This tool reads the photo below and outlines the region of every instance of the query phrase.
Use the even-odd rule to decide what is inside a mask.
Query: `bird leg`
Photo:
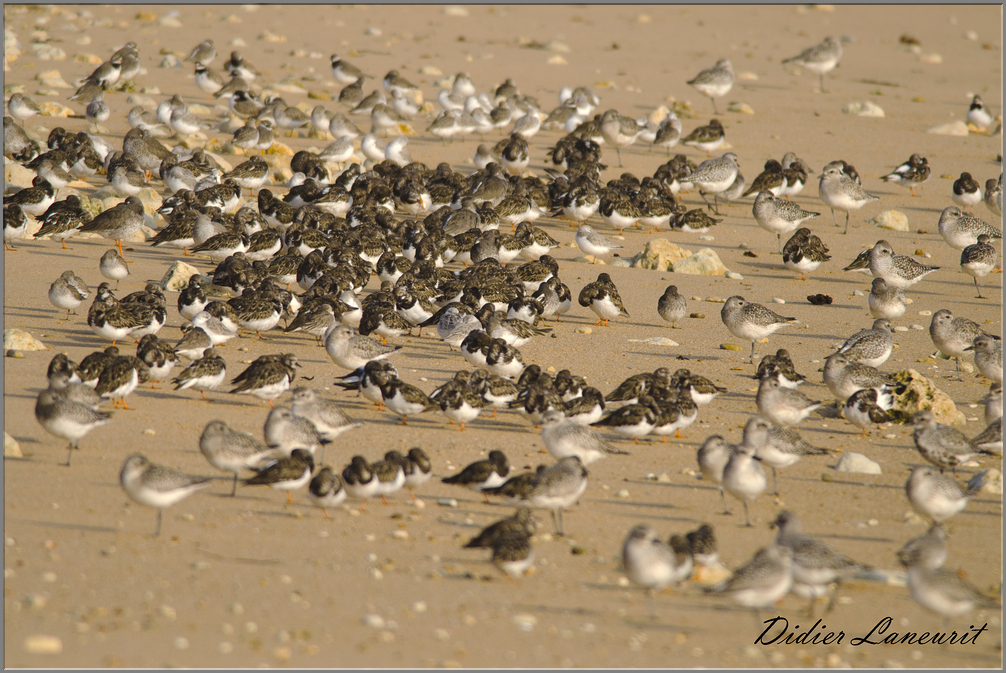
[[[750,363],[753,364],[754,357],[755,353],[755,341],[752,341],[751,354],[750,359]]]
[[[490,503],[487,493],[486,494],[484,490],[483,492],[482,490],[485,501],[487,504]]]
[[[753,527],[750,521],[748,509],[748,505],[746,500],[742,500],[744,506],[746,523],[745,524],[746,527]]]
[[[235,471],[234,476],[231,497],[234,497],[236,494],[236,489],[238,477],[238,473],[236,472]]]
[[[62,249],[65,250],[72,250],[72,248],[67,248],[65,243],[65,239],[62,239],[61,244],[62,242]]]
[[[208,398],[206,398],[204,391],[200,391],[200,393],[205,401],[209,402]]]
[[[725,499],[725,495],[721,486],[720,491],[721,499],[723,504],[724,510],[722,513],[724,515],[732,515],[728,508]]]
[[[389,505],[391,503],[389,503],[383,493],[381,496],[382,501],[385,505]]]
[[[121,256],[124,258],[123,252],[121,244],[121,240],[117,239],[116,238],[115,243],[119,250]]]
[[[773,479],[775,491],[774,494],[775,496],[779,496],[778,484],[777,479],[777,472],[775,467],[772,467],[773,475]]]
[[[846,211],[846,221],[845,228],[842,235],[846,235],[848,231],[848,227],[849,223],[850,215],[849,211]]]
[[[980,288],[977,281],[977,278],[974,278],[974,281],[978,294],[977,298],[983,298],[980,292]]]
[[[267,400],[271,408],[274,408],[274,404],[273,404],[272,400]]]
[[[288,505],[293,503],[291,493],[288,489],[286,492],[286,497]]]
[[[161,531],[162,523],[163,511],[160,507],[157,510],[158,515],[157,516],[157,524],[156,529],[153,535],[154,538],[159,537]]]
[[[68,456],[67,461],[65,464],[66,467],[70,467],[71,462],[72,452],[73,451],[75,447],[73,443],[71,442],[68,446]]]

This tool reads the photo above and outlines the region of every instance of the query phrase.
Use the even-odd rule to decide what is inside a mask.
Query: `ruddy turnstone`
[[[256,475],[243,481],[243,485],[267,485],[274,489],[285,491],[287,502],[293,503],[291,492],[305,486],[310,482],[315,464],[312,454],[305,449],[295,448],[289,456],[282,457],[258,470]]]
[[[968,208],[969,212],[973,213],[973,207],[983,200],[983,191],[977,181],[973,179],[970,173],[966,172],[962,172],[960,178],[953,182],[951,198],[956,203],[962,208]]]
[[[500,486],[505,482],[510,472],[510,464],[505,454],[501,451],[494,450],[489,453],[488,459],[474,462],[467,466],[457,474],[440,479],[443,483],[463,486],[477,492],[483,493],[486,502],[489,502],[488,497],[483,491]]]
[[[172,469],[153,463],[141,454],[137,453],[127,457],[120,473],[120,484],[127,495],[135,502],[158,509],[157,524],[153,537],[160,536],[162,524],[163,510],[209,485],[210,479],[188,475]]]
[[[234,394],[250,394],[267,401],[273,407],[272,400],[277,398],[290,388],[292,382],[296,376],[294,367],[301,366],[293,353],[278,355],[265,355],[258,358],[230,382],[235,386],[230,392]]]
[[[23,237],[27,231],[27,218],[21,206],[17,204],[5,204],[3,210],[3,236],[5,249],[13,251],[17,249],[10,244],[11,241],[19,239]]]
[[[202,348],[202,356],[188,365],[173,381],[176,385],[175,390],[182,390],[190,388],[198,388],[204,400],[209,401],[205,395],[204,390],[214,390],[226,379],[226,364],[223,358],[218,355],[215,349],[210,346],[209,338],[206,337],[205,344]],[[188,334],[176,348],[176,353],[185,355],[191,358],[199,350],[191,347],[187,348],[185,342],[189,339]],[[198,331],[205,335],[200,328],[194,328],[189,334]]]
[[[329,466],[323,466],[311,480],[309,486],[308,499],[318,507],[322,508],[325,518],[330,519],[326,509],[336,507],[345,501],[347,494],[341,477]]]
[[[599,320],[597,325],[607,325],[608,320],[621,316],[629,317],[629,313],[625,308],[616,287],[607,273],[601,273],[595,281],[584,286],[579,295],[578,301],[581,306],[588,308],[598,316]]]
[[[973,98],[966,116],[967,123],[971,124],[980,129],[988,128],[992,125],[993,119],[986,109],[983,101],[980,95],[975,95]]]
[[[846,420],[862,430],[861,434],[865,437],[873,426],[891,421],[891,417],[877,403],[879,394],[873,389],[866,389],[858,391],[847,399],[843,408],[843,414]]]
[[[807,378],[796,372],[787,349],[778,349],[774,355],[766,355],[759,364],[754,378],[759,381],[769,377],[777,379],[782,387],[796,388]]]
[[[717,119],[711,119],[708,125],[698,127],[688,134],[680,143],[706,152],[707,157],[711,156],[711,152],[715,150],[721,146],[725,139],[725,132],[721,122]]]

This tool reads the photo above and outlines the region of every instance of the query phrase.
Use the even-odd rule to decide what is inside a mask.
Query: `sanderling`
[[[843,416],[854,425],[861,428],[863,437],[867,435],[869,430],[873,425],[888,422],[892,420],[885,410],[877,404],[878,396],[877,391],[871,388],[857,391],[847,399],[843,407]]]
[[[1001,456],[1003,451],[1002,417],[1000,417],[990,422],[984,430],[970,440],[972,445],[977,449],[992,455]]]
[[[48,294],[49,301],[56,307],[67,311],[66,319],[68,320],[72,309],[76,308],[91,295],[85,281],[73,273],[72,269],[62,273],[60,277],[51,284]]]
[[[847,176],[837,166],[829,165],[822,173],[819,183],[819,194],[821,199],[831,209],[835,226],[839,226],[835,214],[836,209],[846,212],[846,221],[844,235],[848,230],[850,211],[858,210],[870,202],[880,200],[877,196],[867,193],[862,187]]]
[[[322,445],[322,441],[314,426],[308,419],[294,415],[287,407],[277,406],[271,409],[265,421],[263,430],[266,444],[269,448],[281,452],[288,457],[295,448],[301,448],[310,452],[313,456]]]
[[[620,115],[616,110],[610,109],[601,116],[599,124],[600,131],[606,141],[615,147],[619,160],[619,166],[622,166],[620,155],[620,148],[632,145],[645,129],[645,126],[641,126],[633,119]]]
[[[782,387],[777,378],[768,377],[761,380],[756,397],[756,403],[760,414],[772,423],[784,427],[795,425],[807,417],[823,403],[819,401],[813,401],[801,392],[793,388]]]
[[[871,329],[861,330],[846,340],[837,352],[845,355],[849,360],[873,367],[878,367],[888,360],[893,350],[893,333],[889,320],[882,318],[875,321]]]
[[[200,450],[210,464],[219,469],[234,473],[232,496],[235,495],[239,471],[246,469],[255,469],[263,466],[264,462],[273,455],[273,451],[252,435],[231,429],[224,421],[214,420],[207,424],[200,438]]]
[[[1001,205],[1002,199],[1002,192],[1001,175],[999,180],[994,179],[987,179],[985,186],[985,190],[983,196],[983,200],[990,212],[999,217],[1002,217],[1002,209]]]
[[[128,496],[133,500],[141,504],[156,508],[158,513],[157,524],[153,537],[158,537],[161,530],[163,509],[176,503],[209,485],[210,480],[202,477],[191,476],[151,462],[144,456],[137,453],[128,457],[124,463],[120,475],[120,484]]]
[[[958,380],[962,380],[960,369],[960,359],[968,355],[967,350],[973,343],[974,339],[981,335],[990,336],[976,323],[969,319],[961,317],[954,317],[950,310],[942,309],[933,314],[929,330],[933,343],[942,354],[949,358],[955,358],[957,365]]]
[[[527,494],[526,501],[533,508],[550,509],[557,535],[564,535],[562,510],[576,503],[588,486],[588,472],[577,455],[565,456],[555,464],[538,473],[534,485]]]
[[[693,562],[689,544],[682,535],[673,535],[670,543],[663,542],[652,527],[642,523],[631,530],[623,543],[622,558],[623,567],[629,580],[643,588],[647,593],[651,619],[656,619],[653,601],[653,594],[655,590],[671,586],[688,578],[692,570]]]
[[[464,486],[484,495],[485,501],[490,501],[484,491],[500,486],[505,482],[510,471],[510,464],[505,454],[499,450],[494,450],[489,453],[488,459],[477,461],[468,465],[460,473],[440,479],[444,483]]]
[[[734,336],[751,341],[751,350],[750,363],[754,363],[755,343],[760,340],[767,337],[782,327],[799,321],[795,318],[781,316],[759,304],[746,301],[743,297],[735,295],[727,299],[721,312],[721,321]]]
[[[956,480],[929,466],[917,466],[912,471],[905,485],[906,492],[909,502],[916,511],[936,523],[942,523],[964,509],[971,495],[963,490]]]
[[[627,453],[610,445],[600,434],[575,421],[566,419],[561,411],[554,410],[546,413],[543,418],[542,431],[542,439],[548,451],[558,460],[571,455],[577,455],[583,464],[587,465],[611,454],[627,455]]]
[[[323,441],[332,441],[339,435],[348,430],[354,429],[362,426],[362,422],[354,422],[344,413],[336,402],[319,397],[315,390],[304,387],[293,390],[293,403],[290,409],[294,415],[307,419],[312,423]]]
[[[824,75],[836,67],[843,54],[842,46],[839,40],[829,36],[825,38],[823,42],[808,48],[793,57],[783,60],[782,64],[791,64],[799,66],[819,75],[819,84],[821,92],[825,93],[823,82]]]
[[[367,337],[356,334],[352,328],[343,324],[334,323],[332,327],[325,337],[325,347],[329,355],[338,366],[351,370],[364,366],[368,361],[383,359],[402,348],[399,346],[387,346]]]
[[[749,561],[735,571],[730,577],[715,585],[703,590],[708,593],[721,593],[729,595],[736,602],[743,606],[757,610],[770,607],[789,592],[794,583],[793,560],[793,551],[788,547],[773,544],[757,551]]]
[[[760,417],[752,417],[746,424],[742,444],[732,446],[731,454],[723,469],[722,485],[723,489],[742,501],[745,511],[745,526],[752,527],[748,510],[748,500],[752,501],[767,489],[767,476],[764,469],[756,458],[757,449],[767,441],[769,423]]]
[[[964,248],[961,255],[960,262],[961,269],[973,277],[978,294],[977,298],[984,298],[980,293],[980,288],[978,284],[978,278],[986,276],[995,268],[998,257],[996,249],[990,242],[990,237],[986,234],[980,234],[977,238],[977,242]]]
[[[985,421],[988,425],[995,420],[1002,417],[1002,382],[991,384],[989,392],[984,399],[985,407]]]
[[[83,383],[69,369],[59,369],[57,364],[57,368],[52,371],[48,378],[49,384],[49,389],[65,399],[82,404],[96,412],[105,401],[93,388]]]
[[[706,194],[712,194],[715,199],[711,209],[718,214],[718,201],[719,195],[731,187],[737,175],[739,168],[737,155],[732,152],[728,152],[720,157],[704,160],[689,177],[690,182],[696,187],[708,208],[709,204],[705,197]]]
[[[874,278],[872,282],[871,291],[868,297],[868,304],[871,314],[875,318],[895,319],[902,316],[907,309],[907,299],[903,289],[899,287],[889,287],[884,278]]]
[[[875,389],[878,393],[878,404],[885,409],[890,409],[892,402],[892,388],[896,383],[883,375],[875,368],[854,361],[842,354],[836,353],[831,355],[826,359],[823,371],[823,380],[835,398],[843,403],[856,391],[866,389]]]
[[[1001,386],[1003,378],[1002,357],[1002,341],[983,333],[973,338],[972,344],[963,350],[974,352],[975,366],[982,375]]]
[[[976,216],[966,213],[960,208],[956,206],[948,206],[941,213],[938,224],[939,233],[951,247],[960,250],[978,242],[978,237],[983,234],[990,238],[1002,239],[1002,232],[997,228],[985,222]]]
[[[684,296],[680,295],[675,285],[669,285],[658,300],[657,309],[658,313],[662,319],[671,324],[671,328],[677,328],[676,323],[684,318],[688,313],[687,301]]]
[[[68,458],[65,466],[70,466],[73,449],[79,449],[79,441],[93,429],[109,422],[111,413],[98,411],[91,407],[63,396],[56,390],[50,388],[41,392],[38,397],[35,408],[35,416],[39,424],[49,433],[68,440]]]
[[[731,62],[727,59],[719,59],[714,66],[703,70],[695,77],[686,83],[695,88],[713,102],[714,114],[719,114],[715,104],[715,98],[727,94],[732,87],[735,78]]]
[[[41,109],[37,102],[21,93],[13,93],[7,102],[8,112],[12,117],[22,122],[35,115],[40,113]]]
[[[594,231],[591,226],[584,224],[579,227],[576,233],[575,240],[576,245],[584,254],[597,256],[602,255],[606,255],[614,249],[621,249],[623,246],[615,244],[602,235]]]
[[[793,559],[793,592],[810,600],[809,612],[813,616],[813,603],[815,598],[826,595],[830,584],[840,585],[841,581],[869,568],[834,550],[824,543],[802,533],[798,515],[790,511],[782,511],[770,525],[778,529],[776,544],[792,549]],[[826,614],[830,609],[838,589],[836,585],[836,591],[825,610]]]
[[[974,446],[969,439],[958,430],[950,426],[938,423],[930,410],[924,410],[916,413],[913,418],[914,429],[913,436],[918,451],[924,458],[942,471],[949,467],[956,475],[956,467],[980,454],[993,454],[990,450]]]

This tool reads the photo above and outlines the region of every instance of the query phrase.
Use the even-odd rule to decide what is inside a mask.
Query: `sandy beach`
[[[713,118],[711,102],[685,82],[721,58],[731,58],[738,81],[717,104],[728,143],[750,185],[765,161],[793,151],[815,171],[795,203],[821,215],[807,224],[829,247],[831,258],[804,281],[783,266],[775,238],[754,222],[751,196],[721,207],[721,222],[704,234],[625,229],[619,258],[630,258],[661,237],[693,252],[710,248],[736,277],[679,274],[580,261],[569,222],[544,216],[536,223],[562,244],[551,252],[574,299],[569,313],[520,350],[528,363],[581,375],[605,394],[632,374],[685,367],[726,388],[679,438],[609,439],[630,455],[611,455],[589,466],[588,490],[564,516],[566,537],[555,536],[548,511],[538,511],[534,570],[512,582],[489,563],[489,551],[462,548],[483,526],[513,513],[512,507],[440,481],[497,448],[508,455],[514,473],[553,463],[535,426],[516,412],[484,413],[460,432],[439,411],[401,418],[333,385],[343,374],[311,335],[275,332],[231,340],[221,350],[231,379],[261,354],[294,353],[302,364],[296,384],[310,386],[365,424],[327,446],[324,462],[339,471],[358,453],[376,461],[388,450],[421,446],[431,457],[435,476],[409,502],[407,490],[366,505],[351,499],[325,516],[298,490],[289,505],[280,491],[243,485],[230,497],[231,477],[212,468],[199,451],[199,433],[214,418],[259,437],[270,405],[246,395],[173,390],[171,385],[138,388],[109,424],[90,432],[66,469],[66,442],[43,431],[32,414],[51,357],[63,351],[75,362],[109,345],[85,323],[89,298],[67,322],[46,297],[49,284],[70,268],[94,290],[102,280],[97,261],[113,243],[102,239],[18,240],[4,255],[4,328],[26,330],[48,348],[4,359],[4,430],[19,443],[23,458],[4,458],[4,663],[6,667],[390,667],[544,668],[839,667],[1002,667],[1002,609],[976,611],[949,621],[958,632],[987,628],[966,645],[871,644],[889,634],[943,630],[943,619],[919,606],[899,582],[849,580],[815,631],[845,633],[840,644],[755,644],[767,618],[783,616],[796,633],[809,630],[805,600],[791,594],[761,617],[690,582],[656,596],[656,620],[650,620],[645,595],[621,570],[622,542],[635,524],[649,523],[663,539],[711,523],[725,568],[735,570],[776,537],[767,525],[784,509],[801,514],[804,531],[890,578],[903,577],[894,552],[929,525],[913,512],[903,488],[911,468],[923,464],[908,424],[875,428],[867,439],[845,419],[812,415],[797,427],[808,443],[836,451],[778,470],[780,496],[764,493],[751,504],[752,528],[744,527],[742,504],[727,497],[733,516],[722,516],[718,489],[697,475],[696,450],[714,433],[738,444],[745,421],[757,412],[748,343],[730,334],[719,318],[723,300],[737,294],[800,321],[757,344],[757,358],[785,347],[807,381],[800,390],[815,400],[832,400],[820,374],[825,359],[844,339],[874,322],[867,307],[871,277],[841,270],[879,239],[939,270],[905,291],[911,299],[884,373],[915,369],[951,398],[966,420],[956,427],[970,438],[983,430],[988,381],[971,370],[958,382],[953,360],[933,357],[930,316],[943,308],[1002,335],[1002,266],[981,280],[983,300],[936,228],[955,181],[966,170],[982,185],[1001,174],[1002,134],[936,135],[926,130],[964,118],[975,93],[1002,123],[1001,6],[464,6],[5,6],[5,10],[5,101],[18,85],[37,102],[67,105],[75,117],[32,116],[24,126],[43,145],[53,127],[87,131],[82,101],[67,101],[78,81],[130,39],[138,44],[141,66],[134,93],[108,92],[107,142],[120,150],[135,95],[156,105],[174,95],[210,107],[215,124],[227,107],[196,87],[191,63],[160,67],[171,54],[180,62],[199,42],[213,39],[219,65],[235,48],[262,73],[255,86],[295,85],[282,94],[287,102],[345,113],[328,60],[336,52],[376,78],[364,86],[369,94],[392,68],[419,87],[434,111],[443,80],[465,71],[480,91],[492,91],[508,78],[550,112],[563,85],[592,87],[601,105],[634,118],[677,103],[685,134]],[[1000,595],[1002,578],[1002,495],[981,491],[947,525],[948,567],[990,595]],[[135,451],[176,470],[216,478],[209,488],[164,511],[162,536],[152,538],[157,513],[130,500],[118,483],[123,460]],[[428,393],[468,364],[426,328],[420,336],[392,338],[399,375]],[[846,236],[817,194],[822,166],[839,158],[856,166],[865,189],[881,199],[853,212]],[[430,115],[415,119],[408,146],[416,161],[472,173],[477,134],[446,144],[428,132]],[[180,250],[124,242],[131,273],[115,290],[119,298],[163,277]],[[575,297],[602,272],[610,274],[630,315],[603,326]],[[779,63],[829,36],[843,39],[843,58],[819,92],[817,74]],[[606,143],[602,182],[622,175],[649,176],[670,157],[639,143],[621,150],[622,165]],[[916,152],[927,158],[933,175],[917,193],[880,179]],[[657,315],[657,299],[671,283],[688,299],[689,316],[674,330]],[[530,139],[530,172],[547,180],[545,154],[565,132],[544,129]],[[881,466],[881,475],[837,473],[838,452],[862,452]],[[157,336],[174,344],[182,337],[176,292],[167,292],[168,322]],[[982,456],[956,472],[960,484],[984,469],[1002,470],[1001,457]],[[908,216],[908,231],[883,230],[868,221],[889,209]],[[295,152],[329,144],[303,133],[276,138]],[[881,107],[883,118],[842,113],[857,101]],[[89,196],[109,186],[102,175],[70,188]],[[36,76],[56,69],[70,89],[43,85]],[[35,41],[59,48],[63,60],[42,60]],[[700,164],[706,153],[679,145],[672,150]],[[973,213],[998,228],[1002,221],[980,203]],[[210,274],[216,262],[197,256],[183,260]],[[704,205],[694,190],[680,198],[690,210]],[[589,222],[606,237],[619,235],[596,216]],[[267,186],[280,196],[288,191],[272,172]],[[830,295],[830,306],[808,303],[814,294]],[[732,103],[745,103],[754,114],[726,111]],[[156,178],[150,184],[162,198],[169,190]],[[233,167],[245,157],[219,153]],[[231,138],[210,129],[210,143]],[[866,636],[890,616],[890,628]],[[21,54],[6,55],[15,36]],[[351,117],[366,133],[370,119]],[[375,275],[362,296],[380,288]]]

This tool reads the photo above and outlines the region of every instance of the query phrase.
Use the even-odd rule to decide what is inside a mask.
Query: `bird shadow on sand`
[[[69,530],[77,530],[85,532],[93,532],[116,533],[121,531],[114,527],[97,526],[82,524],[75,524],[63,522],[44,521],[38,520],[14,518],[6,518],[7,523],[23,524],[42,527],[50,527]]]

